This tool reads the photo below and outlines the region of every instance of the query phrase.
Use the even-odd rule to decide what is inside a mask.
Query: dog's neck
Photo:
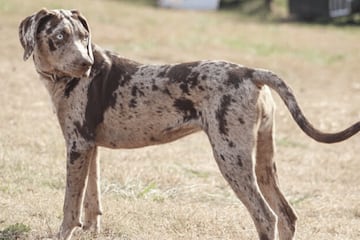
[[[51,73],[37,69],[36,70],[40,77],[45,87],[46,88],[51,99],[53,112],[57,113],[59,105],[61,101],[63,93],[67,83],[72,80],[74,79],[74,77],[66,76],[62,76],[55,73]]]
[[[60,81],[67,81],[73,79],[73,77],[67,76],[62,76],[55,73],[51,73],[37,69],[38,70],[36,70],[41,77],[46,79],[54,83],[56,83]]]

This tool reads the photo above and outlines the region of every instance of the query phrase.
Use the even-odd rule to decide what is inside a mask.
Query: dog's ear
[[[39,25],[46,21],[46,16],[50,16],[50,12],[46,9],[43,9],[38,12],[26,18],[20,23],[19,30],[19,36],[21,44],[24,49],[24,54],[23,58],[25,62],[31,55],[35,47],[36,41],[36,36]]]
[[[87,30],[89,35],[88,37],[88,41],[87,46],[88,54],[90,58],[92,61],[94,60],[92,48],[91,35],[90,28],[88,22],[84,16],[77,10],[71,10],[72,16],[74,18],[78,20],[79,20],[83,27]]]
[[[90,33],[90,29],[87,21],[85,17],[77,10],[71,10],[72,16],[75,18],[79,20],[86,30]]]

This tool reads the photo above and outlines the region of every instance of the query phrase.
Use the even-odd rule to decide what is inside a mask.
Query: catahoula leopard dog
[[[303,115],[292,92],[285,82],[272,72],[265,70],[248,68],[240,65],[224,61],[200,61],[168,65],[148,65],[129,60],[92,44],[89,23],[77,10],[48,10],[44,9],[22,20],[19,30],[20,41],[24,49],[24,61],[32,55],[35,66],[51,97],[67,145],[67,171],[65,199],[63,209],[63,219],[59,234],[59,239],[70,239],[74,230],[79,227],[99,231],[102,211],[100,197],[97,151],[98,146],[116,149],[121,148],[136,148],[150,145],[166,143],[201,130],[207,134],[212,147],[214,157],[222,174],[237,196],[250,212],[260,240],[285,239],[293,239],[295,232],[296,214],[279,188],[274,157],[274,104],[269,87],[279,94],[299,127],[309,136],[319,142],[332,143],[344,140],[360,131],[360,121],[339,133],[323,133],[313,127]]]

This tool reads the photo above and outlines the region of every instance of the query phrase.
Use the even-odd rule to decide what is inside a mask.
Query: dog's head
[[[86,19],[76,10],[49,10],[43,9],[38,12],[26,18],[20,23],[19,30],[20,41],[24,49],[24,60],[26,60],[34,53],[34,61],[36,66],[40,71],[63,76],[77,77],[88,76],[90,72],[94,60],[92,51],[90,29]]]

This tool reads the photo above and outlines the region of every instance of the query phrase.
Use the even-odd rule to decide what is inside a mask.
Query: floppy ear
[[[24,54],[23,58],[25,62],[31,55],[35,47],[36,35],[38,27],[40,23],[45,17],[50,15],[50,12],[46,9],[42,9],[37,13],[30,16],[26,18],[20,23],[19,30],[19,36],[22,47],[23,46],[24,50]]]
[[[94,60],[92,48],[91,35],[90,28],[88,23],[85,17],[77,10],[71,10],[72,16],[73,17],[78,20],[79,20],[83,27],[87,30],[89,34],[87,46],[88,54],[90,58],[92,61]]]

